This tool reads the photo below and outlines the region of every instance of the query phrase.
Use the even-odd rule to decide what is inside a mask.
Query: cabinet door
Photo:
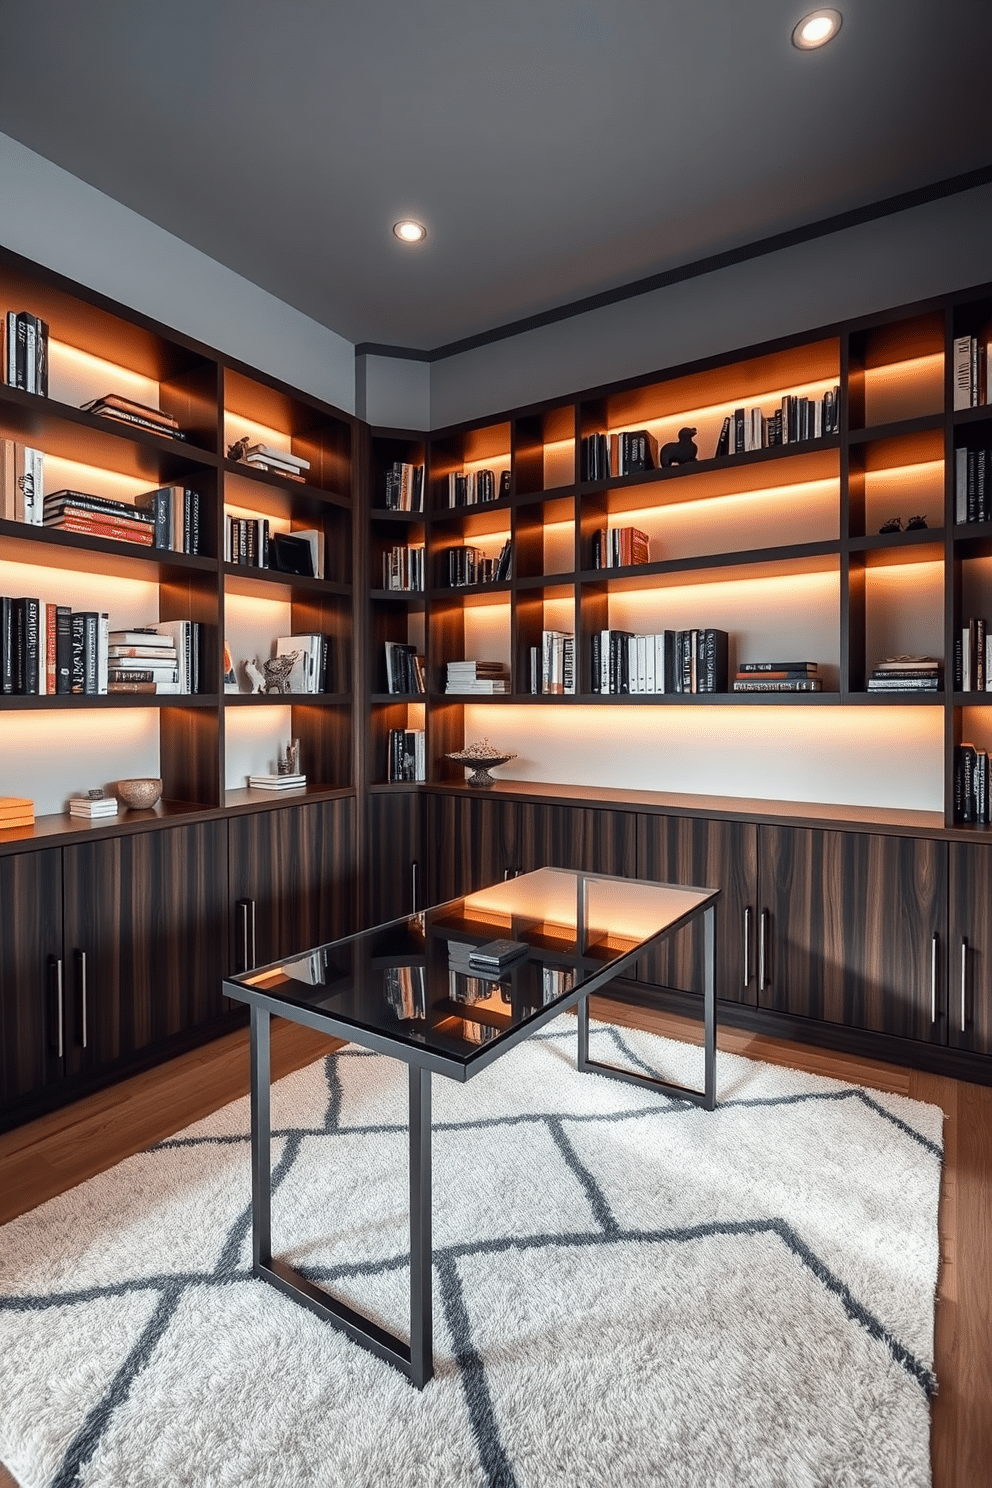
[[[634,877],[636,872],[636,838],[637,822],[636,813],[610,809],[521,803],[516,867],[525,872],[547,866]]]
[[[427,889],[424,873],[423,830],[424,798],[418,791],[375,792],[368,798],[368,909],[366,920],[369,925],[380,924],[424,908]]]
[[[15,1106],[61,1076],[64,1061],[59,1057],[60,1029],[64,1049],[64,1021],[59,1021],[58,969],[62,956],[62,854],[58,849],[18,854],[0,858],[0,1108]],[[62,1010],[64,1014],[65,989],[63,981]]]
[[[67,1073],[119,1063],[171,1037],[215,1020],[222,1012],[223,947],[226,940],[226,834],[224,824],[214,821],[81,844],[64,850]]]
[[[759,883],[765,947],[763,982],[759,982],[759,1004],[803,1016],[904,1037],[936,1042],[945,1040],[946,986],[942,971],[946,941],[947,847],[938,841],[762,825],[759,829]]]
[[[427,797],[430,870],[430,901],[436,904],[495,883],[521,868],[519,845],[519,808],[516,802],[489,795],[464,796],[440,793]]]
[[[992,847],[952,842],[949,849],[949,911],[948,1040],[953,1047],[965,1048],[984,1054],[992,1054]]]
[[[237,971],[292,955],[347,934],[354,930],[356,875],[355,801],[351,797],[244,814],[229,819],[231,932],[230,966]]]
[[[722,889],[722,896],[716,907],[716,988],[719,998],[755,1004],[757,987],[757,827],[750,823],[645,815],[638,816],[638,877],[674,884]],[[638,963],[637,979],[680,990],[701,992],[704,973],[702,924],[696,921],[661,944]]]

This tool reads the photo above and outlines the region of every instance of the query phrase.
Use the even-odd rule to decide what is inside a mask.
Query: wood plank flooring
[[[987,1383],[992,1347],[992,1095],[991,1089],[731,1029],[720,1029],[719,1046],[731,1052],[928,1101],[944,1109],[945,1162],[940,1205],[941,1268],[936,1311],[936,1371],[940,1386],[932,1417],[933,1488],[974,1488],[988,1481],[992,1451],[992,1396]],[[247,1031],[241,1031],[0,1137],[0,1224],[158,1141],[248,1091]],[[272,1024],[272,1070],[275,1079],[332,1051],[336,1043],[278,1018]],[[698,1026],[677,1017],[593,998],[593,1014],[624,1024],[698,1041]],[[18,1487],[0,1464],[0,1488]]]

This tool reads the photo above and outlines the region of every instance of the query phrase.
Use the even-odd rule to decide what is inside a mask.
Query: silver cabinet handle
[[[412,913],[416,914],[418,912],[419,890],[419,863],[415,860],[411,863],[412,895]]]
[[[759,967],[758,971],[759,991],[764,991],[766,984],[766,945],[768,914],[767,910],[762,910],[759,919],[759,941],[758,945],[759,957]]]
[[[64,1057],[64,1035],[63,1031],[64,1023],[63,967],[62,958],[56,959],[57,1011],[58,1033],[57,1055],[60,1060]]]
[[[255,930],[255,905],[253,900],[249,899],[238,900],[236,907],[241,918],[242,964],[240,968],[242,972],[253,969],[256,963]]]
[[[257,964],[256,925],[256,905],[254,900],[249,900],[251,960],[250,965],[253,970]]]
[[[932,937],[931,960],[931,1023],[935,1024],[937,1020],[937,972],[938,950],[938,935],[935,931]]]
[[[77,950],[76,954],[81,998],[81,1045],[85,1050],[88,1045],[88,999],[87,976],[87,956],[85,951]]]
[[[968,947],[967,940],[963,937],[961,947],[960,992],[960,1030],[963,1034],[966,1030],[966,1000],[967,978],[967,955]]]
[[[743,922],[743,987],[748,987],[751,978],[749,949],[750,937],[751,907],[747,906],[744,911]]]

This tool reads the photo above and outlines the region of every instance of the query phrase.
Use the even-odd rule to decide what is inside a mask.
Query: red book
[[[93,520],[92,514],[66,514],[58,524],[46,524],[56,530],[103,537],[121,541],[126,541],[146,546],[153,546],[154,531],[145,524],[131,523],[124,519]]]

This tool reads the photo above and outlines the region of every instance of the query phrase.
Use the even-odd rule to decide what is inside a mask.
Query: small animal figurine
[[[902,531],[902,525],[901,518],[897,516],[887,520],[880,528],[878,533],[882,534],[893,533]]]
[[[928,525],[925,514],[910,516],[907,521],[905,530],[907,531],[927,529]]]
[[[264,661],[263,667],[266,681],[266,693],[271,694],[282,694],[290,692],[289,681],[293,666],[303,653],[299,650]]]
[[[245,673],[251,685],[252,694],[260,694],[264,692],[266,684],[266,678],[255,661],[249,659],[244,662]]]
[[[689,463],[696,460],[698,452],[694,439],[697,429],[686,427],[679,430],[677,441],[666,444],[660,449],[659,464],[660,468],[668,468],[674,465]]]
[[[244,459],[250,445],[250,440],[247,436],[232,444],[227,451],[228,458],[234,461],[240,461]]]

